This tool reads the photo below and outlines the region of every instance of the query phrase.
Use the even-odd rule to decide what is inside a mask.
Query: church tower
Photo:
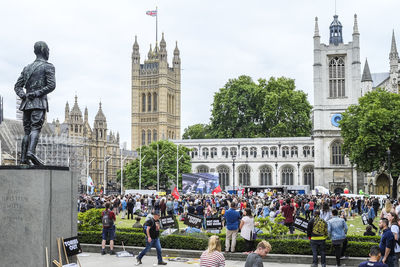
[[[131,104],[132,108],[131,127],[131,138],[132,150],[137,150],[140,146],[149,144],[154,141],[169,139],[180,139],[181,97],[181,70],[180,53],[176,43],[173,60],[172,67],[168,65],[166,44],[163,33],[159,46],[156,42],[154,49],[150,46],[147,58],[142,65],[140,59],[139,47],[136,35],[132,53],[132,95]]]
[[[390,76],[389,81],[388,90],[394,93],[399,93],[399,87],[400,83],[399,78],[400,75],[399,70],[399,56],[397,51],[397,47],[395,38],[394,29],[392,35],[391,49],[389,54],[390,68]]]
[[[358,99],[361,95],[361,77],[360,46],[359,41],[360,35],[358,30],[357,15],[354,16],[354,24],[353,28],[352,41],[348,43],[343,43],[343,27],[336,14],[329,28],[330,30],[329,44],[321,43],[321,38],[319,34],[318,19],[315,19],[314,44],[314,62],[313,66],[314,80],[314,101],[313,118],[314,122],[313,137],[315,141],[315,185],[324,186],[332,191],[341,190],[346,187],[354,192],[363,185],[358,179],[357,174],[342,151],[342,141],[340,133],[339,122],[342,117],[341,113],[345,111],[351,104],[357,104]]]

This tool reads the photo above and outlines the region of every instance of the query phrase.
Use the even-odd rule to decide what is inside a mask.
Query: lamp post
[[[176,178],[176,187],[179,192],[179,160],[184,156],[182,155],[179,157],[178,158],[179,154],[179,144],[177,147],[177,148],[176,165],[177,163],[176,171],[177,169]]]
[[[142,159],[141,154],[141,148],[140,146],[139,161],[140,165],[139,166],[139,190],[141,190],[141,172],[142,162],[146,156],[145,154]]]
[[[123,170],[124,162],[128,156],[125,156],[123,159],[122,156],[122,148],[120,154],[121,152],[121,195],[123,195]]]
[[[235,156],[233,153],[232,158],[233,164],[232,162],[233,170],[233,190],[235,194],[235,166],[236,154]]]
[[[391,166],[391,151],[389,147],[388,147],[386,152],[387,154],[387,162],[388,166],[389,180],[391,176],[390,168]],[[397,179],[393,179],[392,191],[393,199],[397,199]]]
[[[164,157],[164,153],[160,158],[159,155],[159,147],[157,143],[157,191],[159,191],[159,164],[160,160]]]
[[[104,175],[103,179],[104,195],[106,195],[107,182],[106,175],[106,166],[108,161],[112,158],[111,156],[107,158],[105,155],[104,160]]]

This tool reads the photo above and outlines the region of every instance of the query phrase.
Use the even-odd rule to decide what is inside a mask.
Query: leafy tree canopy
[[[400,95],[388,92],[384,90],[380,89],[368,93],[359,99],[359,104],[350,106],[343,114],[342,120],[340,121],[341,133],[344,140],[343,149],[344,153],[348,156],[351,162],[355,164],[359,170],[366,172],[381,170],[382,167],[388,168],[388,149],[390,149],[390,168],[392,175],[397,177],[400,173]]]
[[[209,125],[205,124],[195,124],[186,128],[185,129],[182,138],[185,139],[205,139],[210,138],[209,127]]]
[[[214,96],[214,101],[212,105],[212,111],[210,129],[210,138],[241,138],[264,137],[279,137],[310,136],[312,125],[310,115],[312,107],[307,100],[307,96],[304,92],[295,90],[295,84],[293,79],[283,77],[279,78],[271,77],[268,81],[264,79],[259,79],[257,84],[248,76],[241,76],[236,79],[231,79]]]
[[[176,172],[177,147],[174,143],[164,140],[154,142],[147,146],[142,146],[141,149],[142,162],[141,171],[141,183],[142,189],[157,189],[157,144],[159,149],[159,158],[161,158],[159,165],[160,189],[169,189],[172,183],[176,183]],[[139,169],[140,161],[139,158],[131,162],[124,167],[124,179],[123,183],[125,188],[138,189],[139,187]],[[182,173],[191,173],[191,165],[189,153],[189,149],[183,146],[179,146],[178,156],[182,157],[179,162],[179,175],[180,187],[181,189]],[[118,173],[118,179],[120,179],[120,173]]]

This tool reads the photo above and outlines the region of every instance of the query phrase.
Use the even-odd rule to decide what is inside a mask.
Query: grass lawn
[[[366,225],[363,225],[362,221],[361,216],[357,216],[353,218],[351,217],[347,220],[348,230],[348,234],[351,235],[360,235],[362,236],[365,231]],[[136,221],[135,219],[131,220],[132,219],[128,220],[126,215],[125,219],[121,219],[121,215],[120,213],[117,217],[116,223],[115,223],[118,228],[118,226],[123,227],[132,227],[132,226]],[[183,221],[179,221],[179,225],[180,229],[187,227],[187,226],[183,224]],[[376,218],[375,217],[374,224],[377,228],[378,226],[378,219]],[[141,220],[141,224],[145,223],[145,219],[144,216]],[[226,228],[222,228],[222,233],[226,233]],[[297,230],[295,232],[296,234],[300,234],[301,232]]]

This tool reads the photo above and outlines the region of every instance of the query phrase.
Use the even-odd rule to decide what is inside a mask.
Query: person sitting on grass
[[[370,250],[369,257],[370,257],[368,261],[363,262],[359,264],[359,267],[388,267],[388,265],[384,263],[380,262],[381,254],[380,250],[378,246],[372,246]]]
[[[135,225],[134,223],[132,227],[135,228],[143,228],[143,225],[139,222],[141,221],[141,217],[137,217],[135,218],[136,222]]]
[[[366,233],[365,231],[363,235],[366,236],[375,236],[376,234],[376,233],[372,231],[372,227],[371,225],[367,225],[366,228]]]

